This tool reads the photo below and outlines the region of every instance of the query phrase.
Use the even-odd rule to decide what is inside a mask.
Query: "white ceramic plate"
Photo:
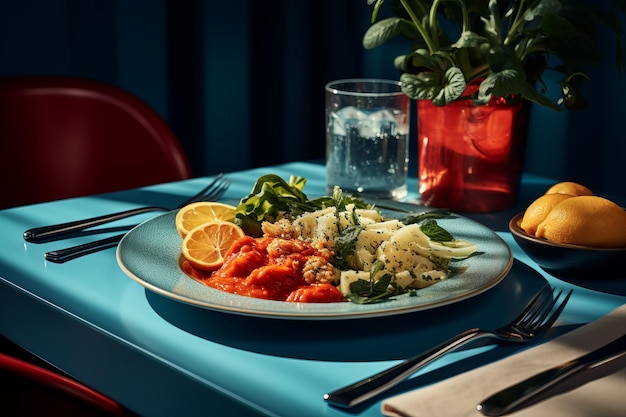
[[[259,299],[232,294],[216,290],[200,283],[183,273],[180,267],[181,248],[182,240],[175,229],[175,212],[170,212],[142,223],[127,233],[117,247],[117,260],[122,270],[131,278],[151,291],[178,301],[205,308],[227,312],[253,316],[295,319],[340,319],[373,317],[405,313],[428,309],[450,304],[475,296],[491,288],[500,282],[510,270],[513,260],[510,248],[500,237],[487,227],[461,216],[448,219],[441,219],[437,222],[457,238],[476,243],[481,254],[455,263],[457,267],[465,268],[464,272],[451,276],[447,280],[418,291],[416,296],[403,295],[377,304],[358,305],[350,302],[332,303],[294,303]],[[385,202],[415,212],[422,212],[430,209],[421,206]],[[402,217],[402,213],[382,211],[389,217]]]

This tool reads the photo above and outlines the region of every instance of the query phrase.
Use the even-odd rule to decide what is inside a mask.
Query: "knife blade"
[[[525,402],[535,397],[550,387],[585,369],[591,368],[614,358],[626,351],[626,334],[597,349],[579,357],[548,369],[500,391],[485,399],[477,406],[477,410],[481,411],[484,416],[500,416],[509,412]]]

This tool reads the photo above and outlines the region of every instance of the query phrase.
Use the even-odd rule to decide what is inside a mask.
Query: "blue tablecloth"
[[[0,247],[0,333],[99,391],[141,415],[152,416],[193,415],[342,416],[380,416],[380,402],[374,402],[350,413],[327,406],[322,394],[382,370],[471,326],[497,327],[513,317],[532,294],[546,281],[564,289],[575,288],[575,294],[551,335],[559,334],[603,315],[626,301],[625,280],[565,282],[543,272],[519,250],[507,229],[508,219],[553,183],[546,179],[525,175],[518,207],[502,212],[466,215],[494,229],[511,247],[516,261],[506,278],[494,288],[468,300],[435,309],[389,317],[348,320],[289,320],[241,316],[187,305],[153,293],[126,276],[118,266],[113,248],[61,264],[46,263],[44,252],[85,242],[108,235],[102,234],[43,244],[28,244],[21,238],[25,229],[153,204],[174,206],[203,187],[209,179],[200,178],[104,195],[46,203],[0,211]],[[515,352],[520,346],[508,347],[475,347],[446,356],[390,392],[389,396],[429,384]],[[234,181],[224,199],[238,199],[249,192],[256,179],[262,174],[299,175],[308,179],[305,191],[311,196],[324,194],[324,167],[315,163],[293,163],[227,174]],[[153,213],[106,226],[113,229],[158,215]],[[417,199],[417,180],[409,179],[410,199]],[[120,230],[109,230],[111,236]]]

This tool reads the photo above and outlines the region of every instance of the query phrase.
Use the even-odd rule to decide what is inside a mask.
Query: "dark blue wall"
[[[191,157],[195,176],[303,159],[322,158],[324,153],[323,88],[329,80],[352,77],[399,78],[392,65],[393,57],[405,51],[405,45],[398,42],[372,51],[363,51],[361,37],[369,25],[370,8],[365,0],[268,1],[232,0],[223,2],[194,0],[34,0],[16,1],[0,0],[0,76],[32,74],[70,75],[95,79],[121,87],[140,97],[161,114],[171,125]],[[593,78],[585,90],[590,107],[582,113],[560,113],[534,106],[526,165],[528,172],[582,182],[593,189],[626,195],[626,140],[624,132],[626,80],[617,78],[612,57],[613,45],[609,38],[608,54],[601,66],[590,72]]]

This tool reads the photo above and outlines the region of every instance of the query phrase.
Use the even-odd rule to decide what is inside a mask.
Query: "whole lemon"
[[[566,181],[555,184],[547,190],[545,194],[565,194],[573,196],[589,196],[593,195],[592,191],[584,185],[575,182],[569,181]]]
[[[556,194],[546,194],[538,198],[531,203],[525,211],[521,222],[520,226],[527,234],[535,235],[538,226],[546,217],[555,205],[568,198],[573,197],[568,194],[554,193]]]
[[[622,207],[607,199],[597,196],[574,196],[563,200],[555,205],[545,218],[537,227],[536,236],[553,242],[596,247],[626,247],[626,212]]]

